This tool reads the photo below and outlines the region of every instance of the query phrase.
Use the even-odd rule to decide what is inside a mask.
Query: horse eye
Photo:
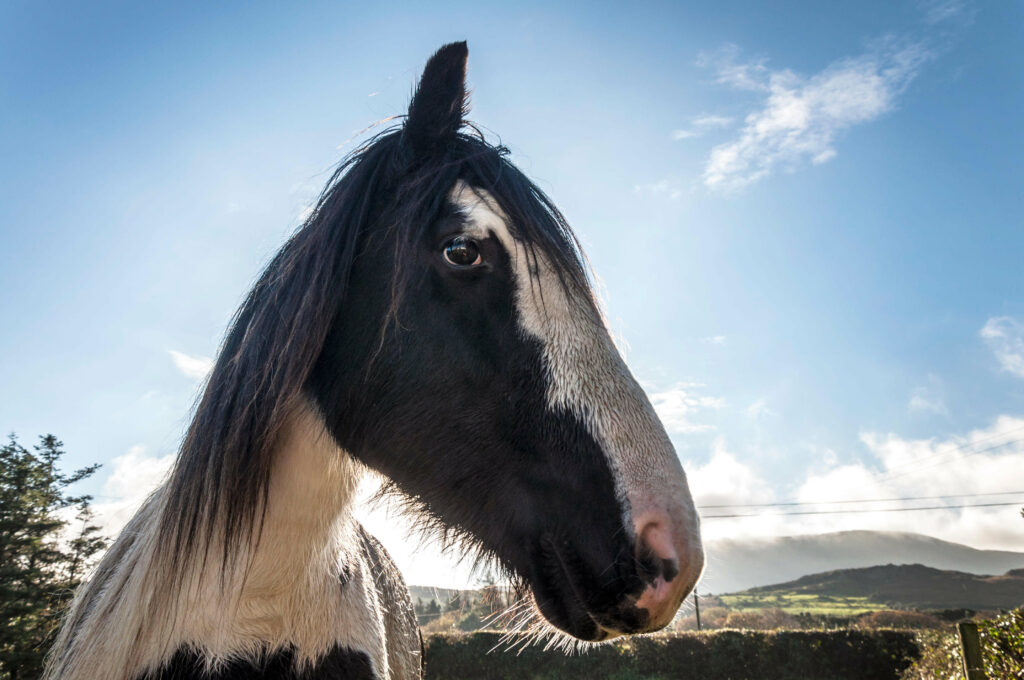
[[[457,267],[469,267],[478,265],[482,263],[482,258],[477,243],[474,241],[465,237],[456,237],[445,246],[444,251],[444,256],[448,263]]]

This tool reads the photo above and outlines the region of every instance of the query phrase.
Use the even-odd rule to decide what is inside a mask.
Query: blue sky
[[[51,431],[66,441],[70,464],[106,463],[90,487],[106,503],[128,502],[157,478],[174,452],[207,358],[214,355],[228,319],[259,270],[294,227],[335,164],[369,124],[402,111],[426,56],[446,41],[468,39],[474,119],[511,148],[516,162],[554,198],[576,229],[602,282],[610,323],[671,431],[699,499],[706,503],[977,493],[1024,489],[1024,223],[1021,112],[1024,108],[1024,5],[937,0],[933,2],[593,4],[583,11],[577,3],[398,3],[210,4],[4,3],[0,11],[0,305],[6,327],[0,337],[0,428],[29,439]],[[1024,546],[1024,524],[1008,509],[886,516],[706,523],[708,536],[897,527],[990,547]]]

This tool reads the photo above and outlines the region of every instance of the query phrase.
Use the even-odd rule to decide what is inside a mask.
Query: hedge
[[[886,630],[791,631],[763,632],[726,630],[706,633],[678,633],[633,638],[595,647],[573,656],[532,646],[519,654],[507,652],[500,642],[501,634],[493,632],[433,634],[425,637],[426,680],[564,680],[582,678],[589,680],[668,680],[691,678],[706,680],[895,680],[921,654],[913,632]]]

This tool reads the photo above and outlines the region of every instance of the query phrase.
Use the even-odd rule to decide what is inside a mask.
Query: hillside
[[[981,550],[919,534],[894,532],[858,531],[846,531],[826,534],[793,536],[769,539],[729,539],[707,541],[708,565],[700,586],[701,593],[727,593],[794,580],[807,574],[885,564],[919,564],[941,570],[951,570],[975,574],[1005,574],[1009,569],[1024,568],[1024,552]]]
[[[722,603],[733,609],[780,608],[792,611],[808,611],[847,613],[883,608],[931,610],[964,608],[978,610],[1010,609],[1024,604],[1024,570],[1014,570],[999,576],[980,575],[948,570],[940,570],[918,564],[904,565],[889,565],[862,568],[834,570],[805,576],[789,582],[749,589],[745,591],[721,596]]]
[[[414,605],[419,598],[425,603],[433,599],[439,604],[444,605],[455,594],[475,594],[479,591],[472,589],[463,590],[426,586],[410,585],[409,588],[411,598]]]

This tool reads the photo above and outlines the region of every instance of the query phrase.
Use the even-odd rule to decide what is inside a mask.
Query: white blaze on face
[[[541,342],[550,381],[547,398],[551,408],[569,410],[584,422],[603,449],[611,467],[626,515],[624,524],[629,531],[644,526],[643,517],[656,515],[667,518],[673,526],[667,527],[680,557],[681,576],[692,584],[698,578],[703,562],[698,519],[680,462],[665,431],[646,396],[626,366],[613,343],[590,290],[567,290],[542,251],[528,257],[525,248],[511,236],[503,211],[486,191],[475,189],[460,181],[452,190],[452,200],[466,219],[465,233],[479,239],[495,236],[507,250],[513,267],[520,328]]]

